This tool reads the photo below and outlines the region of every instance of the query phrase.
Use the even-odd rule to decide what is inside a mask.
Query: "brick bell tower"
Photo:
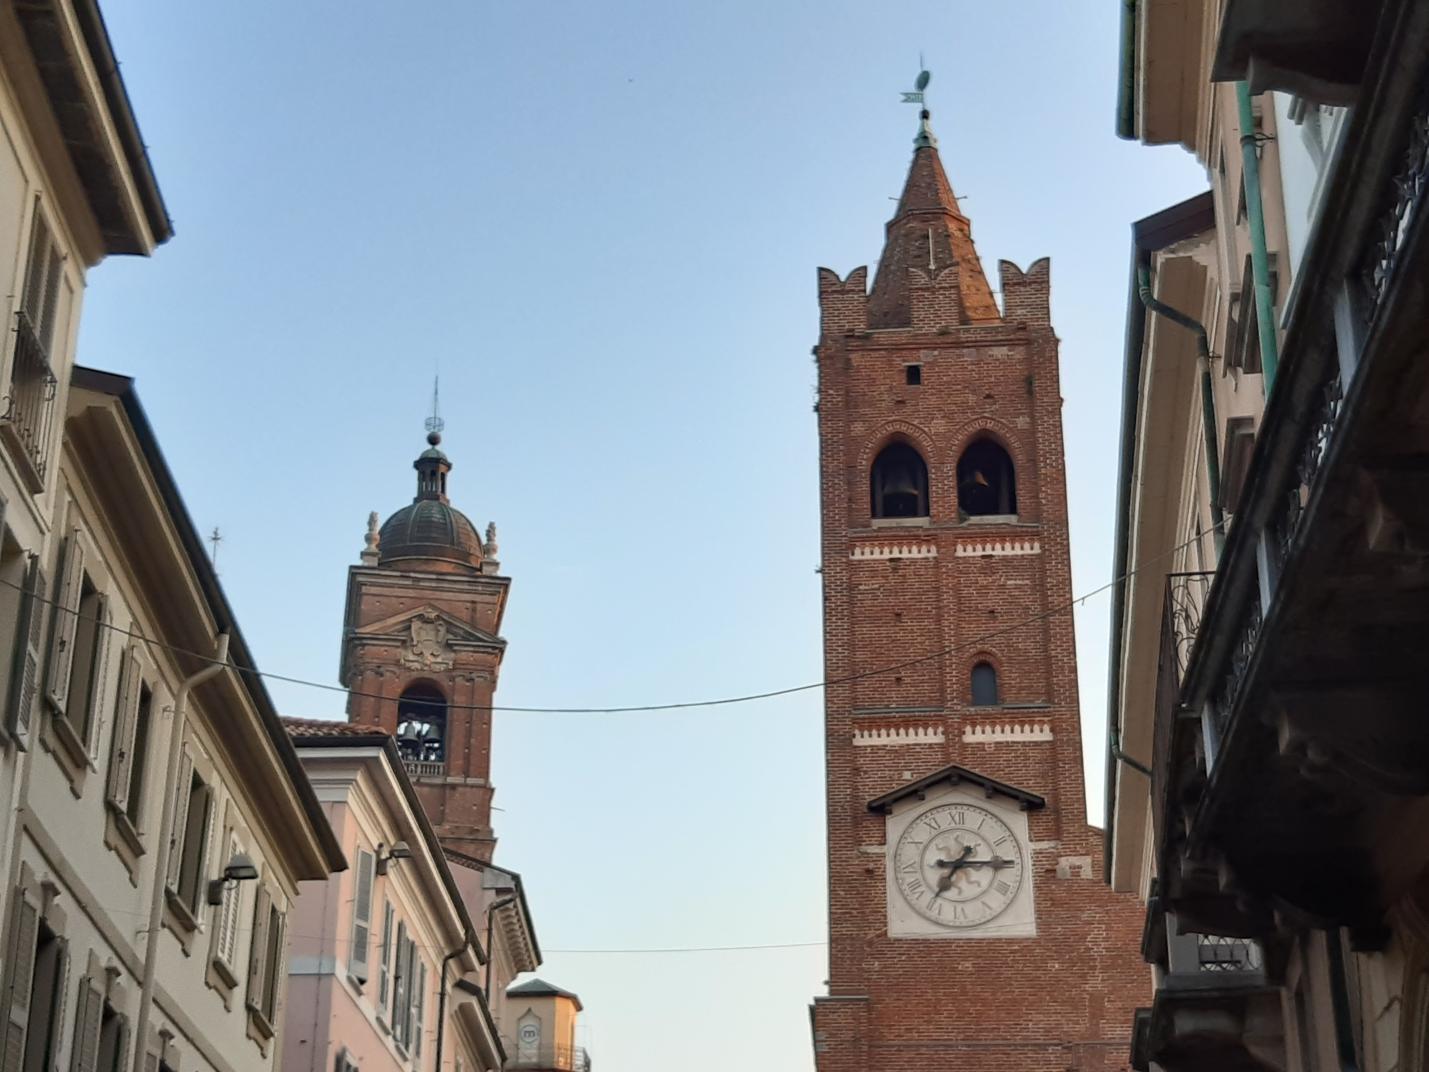
[[[870,293],[863,267],[844,278],[820,268],[819,419],[826,693],[826,748],[830,958],[827,995],[813,999],[813,1039],[818,1072],[1057,1072],[1126,1069],[1133,1010],[1149,998],[1150,979],[1138,953],[1143,919],[1136,899],[1113,894],[1101,881],[1101,834],[1086,822],[1073,628],[1057,341],[1049,319],[1049,261],[1040,259],[1025,271],[1000,261],[1001,309],[981,268],[967,219],[950,187],[924,109],[912,162]]]
[[[492,786],[490,780],[491,704],[506,643],[499,636],[510,580],[500,575],[494,525],[488,525],[484,541],[468,518],[449,503],[446,483],[452,464],[440,448],[440,420],[433,416],[427,449],[416,459],[417,493],[412,503],[393,514],[377,529],[377,513],[372,514],[360,564],[349,569],[340,680],[349,691],[348,721],[378,726],[394,735],[427,814],[445,848],[488,862],[496,843],[491,823]]]

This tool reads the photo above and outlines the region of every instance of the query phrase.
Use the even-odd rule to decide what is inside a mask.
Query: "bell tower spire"
[[[887,223],[885,244],[868,306],[868,327],[880,329],[912,327],[912,291],[921,285],[947,288],[947,298],[957,303],[945,312],[951,324],[989,323],[999,320],[999,312],[973,244],[970,221],[963,212],[941,162],[925,92],[931,76],[925,69],[917,78],[915,91],[903,93],[903,102],[920,104],[919,128],[914,140],[915,151],[894,218]]]

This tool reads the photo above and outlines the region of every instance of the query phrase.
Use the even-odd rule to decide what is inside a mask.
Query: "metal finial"
[[[434,383],[431,415],[425,420],[425,427],[428,434],[428,442],[434,446],[440,442],[445,423],[440,415],[439,402],[439,376],[434,378]]]
[[[937,142],[929,124],[930,113],[926,106],[925,91],[931,79],[931,73],[924,67],[915,79],[915,90],[902,93],[902,103],[920,104],[920,124],[919,131],[914,140],[915,148],[936,147]],[[922,58],[920,53],[920,68],[922,63]]]

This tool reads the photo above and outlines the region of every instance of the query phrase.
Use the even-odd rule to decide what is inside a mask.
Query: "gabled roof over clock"
[[[1042,796],[993,779],[958,765],[951,765],[924,777],[899,787],[870,801],[868,807],[870,811],[887,814],[899,802],[910,797],[924,798],[934,788],[959,785],[965,783],[981,787],[987,796],[999,794],[1017,801],[1022,810],[1035,810],[1043,808],[1047,802]]]

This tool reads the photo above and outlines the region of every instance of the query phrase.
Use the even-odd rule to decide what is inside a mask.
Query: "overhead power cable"
[[[611,714],[646,713],[729,706],[761,701],[892,674],[908,668],[940,660],[962,651],[976,650],[996,638],[1059,615],[1112,588],[1196,542],[1207,533],[1202,533],[1138,563],[1104,584],[1044,610],[959,643],[878,668],[776,689],[707,699],[630,705],[569,707],[431,703],[448,711],[477,711],[540,714]],[[56,600],[35,594],[36,600],[139,642],[209,663],[215,662],[210,654],[197,652],[61,607]],[[392,697],[229,663],[234,671],[261,679],[364,698],[388,700]],[[22,591],[24,585],[0,578],[0,585]],[[404,702],[416,707],[425,701],[412,697]]]

